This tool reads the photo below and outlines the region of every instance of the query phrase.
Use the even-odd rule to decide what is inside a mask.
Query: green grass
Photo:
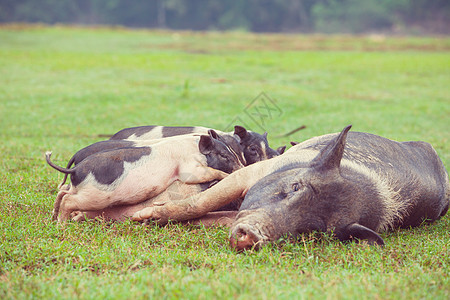
[[[353,124],[353,130],[369,132],[397,140],[422,140],[432,143],[448,169],[450,165],[450,38],[436,38],[269,35],[257,35],[242,33],[204,33],[48,27],[7,26],[0,29],[0,193],[0,299],[53,298],[209,298],[352,299],[446,299],[450,298],[449,217],[445,217],[433,225],[381,234],[387,245],[383,248],[351,243],[344,244],[322,234],[306,235],[297,242],[286,238],[257,252],[235,253],[228,246],[228,231],[223,228],[188,227],[172,224],[166,227],[142,227],[131,222],[119,223],[88,222],[60,227],[49,219],[61,175],[45,164],[42,153],[52,149],[55,161],[63,166],[78,149],[101,139],[98,135],[114,133],[121,128],[145,124],[184,125],[202,125],[222,129],[237,118],[262,131],[245,113],[244,108],[262,91],[275,100],[282,113],[266,118],[262,127],[269,132],[270,143],[274,147],[326,133],[339,131],[348,124]],[[275,138],[305,124],[305,129],[289,137]]]

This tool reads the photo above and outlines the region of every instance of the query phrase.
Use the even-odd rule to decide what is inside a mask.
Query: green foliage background
[[[162,0],[149,1],[128,0],[2,0],[0,4],[0,22],[41,22],[45,23],[98,24],[121,25],[137,27],[155,27],[177,29],[206,30],[241,30],[259,32],[313,32],[336,33],[357,33],[378,31],[400,33],[435,33],[448,34],[450,26],[450,3],[446,0],[276,0],[272,1],[258,0]]]

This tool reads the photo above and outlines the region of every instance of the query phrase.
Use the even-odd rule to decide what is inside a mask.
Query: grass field
[[[256,35],[243,33],[194,33],[96,28],[30,27],[17,25],[0,27],[0,200],[0,299],[47,299],[184,298],[201,299],[222,298],[293,299],[450,299],[450,219],[448,215],[433,225],[381,234],[387,245],[383,248],[351,243],[345,244],[321,234],[305,235],[297,242],[287,238],[256,252],[235,253],[228,246],[228,231],[224,228],[189,227],[172,224],[165,227],[145,227],[132,223],[87,222],[60,227],[50,219],[57,186],[63,176],[45,164],[43,157],[45,151],[52,150],[55,162],[63,166],[77,150],[125,127],[154,124],[171,125],[202,125],[224,130],[232,123],[241,122],[257,131],[267,130],[273,147],[340,130],[350,123],[355,131],[366,131],[400,141],[421,140],[432,143],[446,166],[450,170],[450,39],[425,37]],[[307,128],[288,137],[278,137],[302,125]]]

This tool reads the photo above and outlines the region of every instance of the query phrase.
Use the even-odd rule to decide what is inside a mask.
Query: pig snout
[[[253,248],[258,249],[260,245],[262,240],[257,232],[251,226],[247,225],[237,225],[233,230],[230,239],[230,246],[238,251],[248,250]]]
[[[269,242],[275,240],[279,237],[278,231],[271,215],[264,209],[257,209],[255,210],[243,210],[239,212],[234,223],[231,228],[230,233],[230,246],[238,251],[241,251],[251,249],[257,250]]]

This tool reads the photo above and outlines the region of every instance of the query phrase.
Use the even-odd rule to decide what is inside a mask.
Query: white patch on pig
[[[97,181],[92,173],[89,173],[85,179],[77,187],[77,189],[82,189],[85,185],[90,184],[94,185],[98,189],[102,191],[114,191],[123,181],[127,177],[131,170],[134,170],[141,167],[147,163],[151,159],[154,154],[153,151],[148,155],[142,156],[138,161],[130,162],[124,161],[122,174],[117,178],[110,184],[102,184]]]
[[[295,149],[295,150],[288,152],[286,152],[283,156],[282,161],[284,165],[288,165],[297,162],[309,162],[313,160],[320,152],[319,150],[307,149]],[[293,147],[289,149],[290,151]]]
[[[260,146],[260,147],[262,150],[263,156],[262,154],[263,159],[267,159],[268,158],[267,156],[266,149],[264,141],[261,141]]]
[[[126,139],[133,140],[145,140],[158,139],[162,138],[162,132],[163,126],[157,126],[153,128],[153,129],[146,133],[142,135],[138,136],[135,134],[133,134]]]
[[[207,134],[210,129],[205,127],[197,126],[196,126],[192,128],[194,134],[195,133],[202,133]],[[216,130],[215,131],[219,134],[223,134],[223,132]]]
[[[383,203],[384,213],[376,231],[385,231],[389,229],[393,226],[395,221],[402,220],[406,216],[408,208],[410,204],[405,199],[401,199],[400,190],[395,190],[391,187],[395,186],[392,182],[388,182],[388,179],[381,176],[374,171],[363,165],[353,161],[343,159],[341,162],[341,166],[350,168],[368,178],[376,189]]]

